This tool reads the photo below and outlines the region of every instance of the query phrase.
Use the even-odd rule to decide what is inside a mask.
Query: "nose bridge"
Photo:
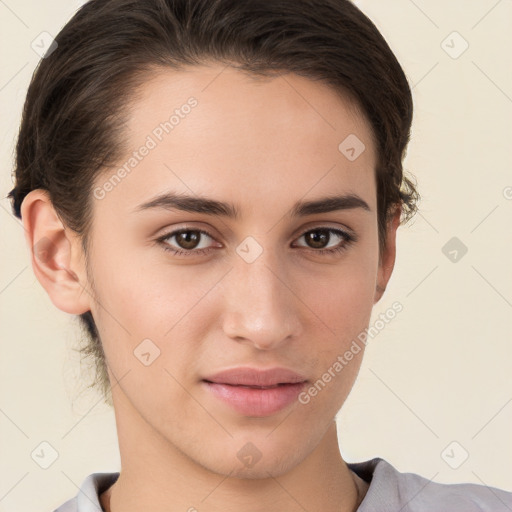
[[[260,349],[273,349],[292,336],[298,335],[300,325],[299,312],[297,308],[298,302],[289,288],[288,280],[288,273],[269,249],[264,250],[261,246],[257,247],[253,240],[249,240],[240,244],[237,248],[233,263],[234,267],[225,286],[224,295],[224,330],[227,335],[235,339],[244,340],[251,342]]]

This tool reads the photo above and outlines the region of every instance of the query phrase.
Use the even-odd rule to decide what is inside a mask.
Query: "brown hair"
[[[413,184],[403,173],[402,163],[410,135],[413,108],[411,92],[405,74],[388,45],[373,23],[349,0],[90,0],[77,12],[56,37],[57,48],[39,63],[28,89],[16,148],[15,171],[16,185],[9,194],[14,214],[21,219],[20,207],[25,196],[34,189],[45,189],[62,221],[79,235],[87,257],[92,207],[92,186],[99,173],[122,156],[122,131],[130,98],[156,67],[179,69],[212,61],[226,64],[254,75],[271,76],[280,72],[292,72],[313,80],[322,80],[354,102],[370,122],[378,156],[376,174],[379,244],[381,252],[385,246],[387,224],[397,204],[402,207],[402,224],[414,214],[419,196]],[[106,402],[111,404],[110,389],[103,350],[92,314],[88,311],[79,317],[89,340],[82,353],[93,357],[96,369],[95,382],[101,389]]]

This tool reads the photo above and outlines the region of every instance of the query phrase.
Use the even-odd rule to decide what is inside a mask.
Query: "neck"
[[[320,442],[307,456],[288,472],[274,477],[271,470],[267,472],[268,477],[255,479],[239,478],[213,472],[198,464],[160,435],[140,417],[120,420],[118,407],[116,413],[121,460],[120,476],[114,485],[100,497],[102,505],[106,512],[132,512],[147,509],[157,512],[193,511],[224,512],[229,510],[290,512],[300,510],[321,510],[325,512],[351,512],[356,511],[369,485],[350,471],[340,454],[336,426],[334,420],[329,426]]]

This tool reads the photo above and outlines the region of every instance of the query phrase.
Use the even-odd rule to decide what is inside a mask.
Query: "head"
[[[356,377],[363,349],[314,400],[298,405],[271,438],[266,434],[279,423],[278,414],[256,419],[240,415],[214,401],[201,385],[205,375],[234,366],[285,366],[304,374],[311,384],[320,378],[368,324],[373,305],[382,297],[394,266],[396,229],[413,215],[418,194],[402,168],[412,120],[412,100],[407,80],[394,55],[372,22],[349,1],[255,0],[236,2],[225,0],[93,0],[85,4],[56,37],[57,49],[39,63],[28,90],[16,150],[15,186],[10,193],[14,214],[24,221],[35,273],[57,308],[80,318],[87,342],[83,352],[94,357],[96,382],[108,403],[113,392],[156,431],[193,458],[220,471],[219,454],[250,441],[275,455],[284,469],[306,455],[319,440],[345,400]],[[198,434],[209,437],[207,451],[193,443]],[[163,194],[174,194],[174,206],[154,199]],[[298,443],[305,447],[300,453],[290,449]]]

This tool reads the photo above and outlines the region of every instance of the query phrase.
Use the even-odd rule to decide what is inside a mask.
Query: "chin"
[[[278,477],[287,473],[305,459],[315,445],[314,436],[308,435],[306,430],[301,431],[302,437],[291,433],[283,424],[270,434],[271,430],[257,432],[252,435],[246,432],[243,436],[238,436],[225,441],[211,444],[209,450],[196,453],[195,461],[208,470],[221,475],[235,478],[251,480]]]
[[[287,473],[300,463],[306,454],[301,458],[297,452],[280,454],[275,452],[270,456],[266,457],[262,456],[252,467],[238,460],[230,465],[230,457],[220,463],[218,457],[210,466],[203,464],[208,470],[218,474],[232,478],[243,480],[248,480],[267,479],[273,477],[278,477]]]

